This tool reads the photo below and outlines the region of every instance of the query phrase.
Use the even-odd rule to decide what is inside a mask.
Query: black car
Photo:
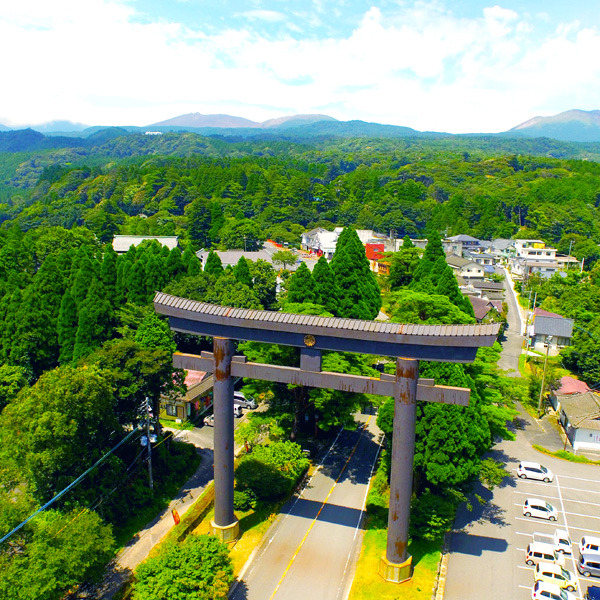
[[[585,600],[600,600],[600,587],[596,586],[589,586],[585,595]]]

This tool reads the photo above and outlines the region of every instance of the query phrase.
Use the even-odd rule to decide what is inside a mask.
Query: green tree
[[[253,282],[248,263],[242,255],[234,268],[234,275],[237,281],[251,288],[253,287]]]
[[[331,264],[341,294],[338,305],[337,315],[344,318],[375,319],[381,307],[381,295],[375,276],[370,270],[369,263],[362,245],[355,230],[346,227],[338,238],[335,252]]]
[[[182,260],[181,251],[177,248],[173,248],[169,253],[166,263],[167,278],[169,281],[174,280],[179,278],[185,274],[187,270]]]
[[[126,289],[127,301],[133,303],[142,305],[147,302],[147,294],[145,282],[146,278],[144,264],[140,259],[133,264],[128,273],[126,285]]]
[[[211,213],[204,199],[197,198],[185,207],[185,213],[187,217],[188,227],[188,234],[190,238],[199,249],[207,246],[209,241],[209,231],[211,223]]]
[[[70,589],[81,583],[97,581],[114,551],[115,545],[110,526],[104,524],[97,514],[88,510],[77,509],[64,514],[55,510],[47,510],[39,515],[27,525],[25,535],[11,539],[10,545],[6,544],[0,555],[0,568],[2,572],[0,579],[0,596],[6,600],[61,600]]]
[[[297,270],[292,274],[287,283],[287,296],[286,301],[292,303],[304,303],[302,302],[314,303],[317,299],[315,291],[315,283],[309,270],[304,262],[299,265]]]
[[[253,285],[252,289],[260,304],[267,310],[275,310],[277,306],[276,291],[277,279],[277,275],[271,264],[261,258],[256,261],[251,261],[249,265],[250,271],[252,277]]]
[[[312,275],[314,281],[316,294],[316,300],[325,307],[325,309],[333,315],[337,315],[337,299],[341,296],[334,273],[329,264],[326,258],[322,255],[317,262],[313,270]]]
[[[211,250],[208,255],[203,271],[208,274],[214,275],[215,277],[219,277],[223,272],[223,268],[221,260],[217,253]]]
[[[413,246],[411,241],[410,245],[403,245],[399,251],[392,254],[390,264],[390,272],[388,282],[392,290],[408,286],[412,281],[414,272],[419,264],[420,258],[420,253],[418,249]]]
[[[200,600],[226,600],[230,585],[233,580],[233,568],[227,547],[213,536],[203,535],[190,535],[182,542],[168,546],[162,553],[143,562],[136,571],[133,592],[133,600],[187,600],[194,597]]]
[[[287,265],[291,265],[295,264],[297,258],[295,254],[291,251],[287,250],[279,250],[272,255],[272,260],[274,264],[280,265],[285,269]]]
[[[79,317],[76,304],[68,289],[63,296],[61,303],[58,319],[57,329],[58,335],[58,340],[60,351],[58,359],[59,364],[65,364],[70,362],[73,358],[73,351],[76,339]]]
[[[2,364],[4,365],[0,365],[0,413],[8,403],[10,401],[16,396],[19,391],[27,385],[26,371],[21,367]]]
[[[0,447],[3,453],[8,452],[18,467],[24,479],[29,483],[31,492],[39,502],[45,502],[73,481],[76,475],[82,473],[107,451],[119,438],[121,430],[113,410],[113,397],[110,382],[96,369],[79,369],[66,366],[44,373],[33,387],[24,389],[18,395],[4,410],[0,416]],[[70,502],[85,496],[85,490],[99,484],[91,476],[69,493]],[[106,464],[100,472],[103,477],[111,475],[111,469]]]

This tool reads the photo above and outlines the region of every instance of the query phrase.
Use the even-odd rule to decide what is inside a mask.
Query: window
[[[166,409],[166,415],[176,417],[177,415],[177,409],[176,405],[171,404],[167,404]]]

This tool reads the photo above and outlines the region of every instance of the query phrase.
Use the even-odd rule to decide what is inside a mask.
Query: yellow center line
[[[334,489],[345,470],[355,451],[360,441],[360,435],[357,441],[343,467],[322,504],[319,510],[290,560],[269,600],[273,600],[274,597],[301,549],[310,532],[318,519],[324,507],[327,503]],[[365,429],[371,417],[370,415],[362,428]]]

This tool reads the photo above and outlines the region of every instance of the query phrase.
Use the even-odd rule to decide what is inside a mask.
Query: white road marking
[[[587,518],[600,519],[600,515],[598,516],[584,514],[578,513],[565,512],[564,514],[567,515],[578,516]]]
[[[525,518],[527,517],[515,517],[515,519],[520,520],[522,520],[531,523],[538,524],[548,524],[553,526],[554,527],[559,527],[562,525],[557,521],[548,522],[547,520],[546,520],[533,517]]]
[[[518,568],[526,570],[533,571],[534,569],[533,567],[529,566],[516,565],[518,566]]]
[[[600,503],[596,503],[571,499],[567,499],[567,502],[572,503],[577,503],[586,504],[592,506],[600,506]],[[539,499],[548,500],[546,499],[553,500],[559,500],[562,498],[559,496],[549,496],[545,495]],[[531,495],[525,492],[515,491],[516,494],[520,494],[522,495],[529,496]]]
[[[573,477],[571,476],[561,475],[562,480],[563,479],[570,479],[578,481],[583,481],[596,483],[596,484],[600,483],[597,479],[589,479]]]
[[[593,490],[584,489],[567,487],[565,486],[561,486],[562,490],[576,491],[578,492],[589,493],[600,494],[600,490],[597,491]]]
[[[598,537],[600,537],[600,532],[597,530],[593,530],[575,526],[573,526],[569,527],[573,530],[581,531],[595,534]]]
[[[560,498],[561,507],[565,520],[565,528],[567,532],[569,539],[571,538],[567,521],[566,515],[571,513],[566,513],[564,509],[564,505],[559,481],[558,476],[556,478],[557,488]],[[573,568],[573,574],[577,581],[578,590],[581,590],[581,583],[579,579],[579,575],[578,571],[576,567],[575,560],[573,554],[571,554],[571,560]]]

